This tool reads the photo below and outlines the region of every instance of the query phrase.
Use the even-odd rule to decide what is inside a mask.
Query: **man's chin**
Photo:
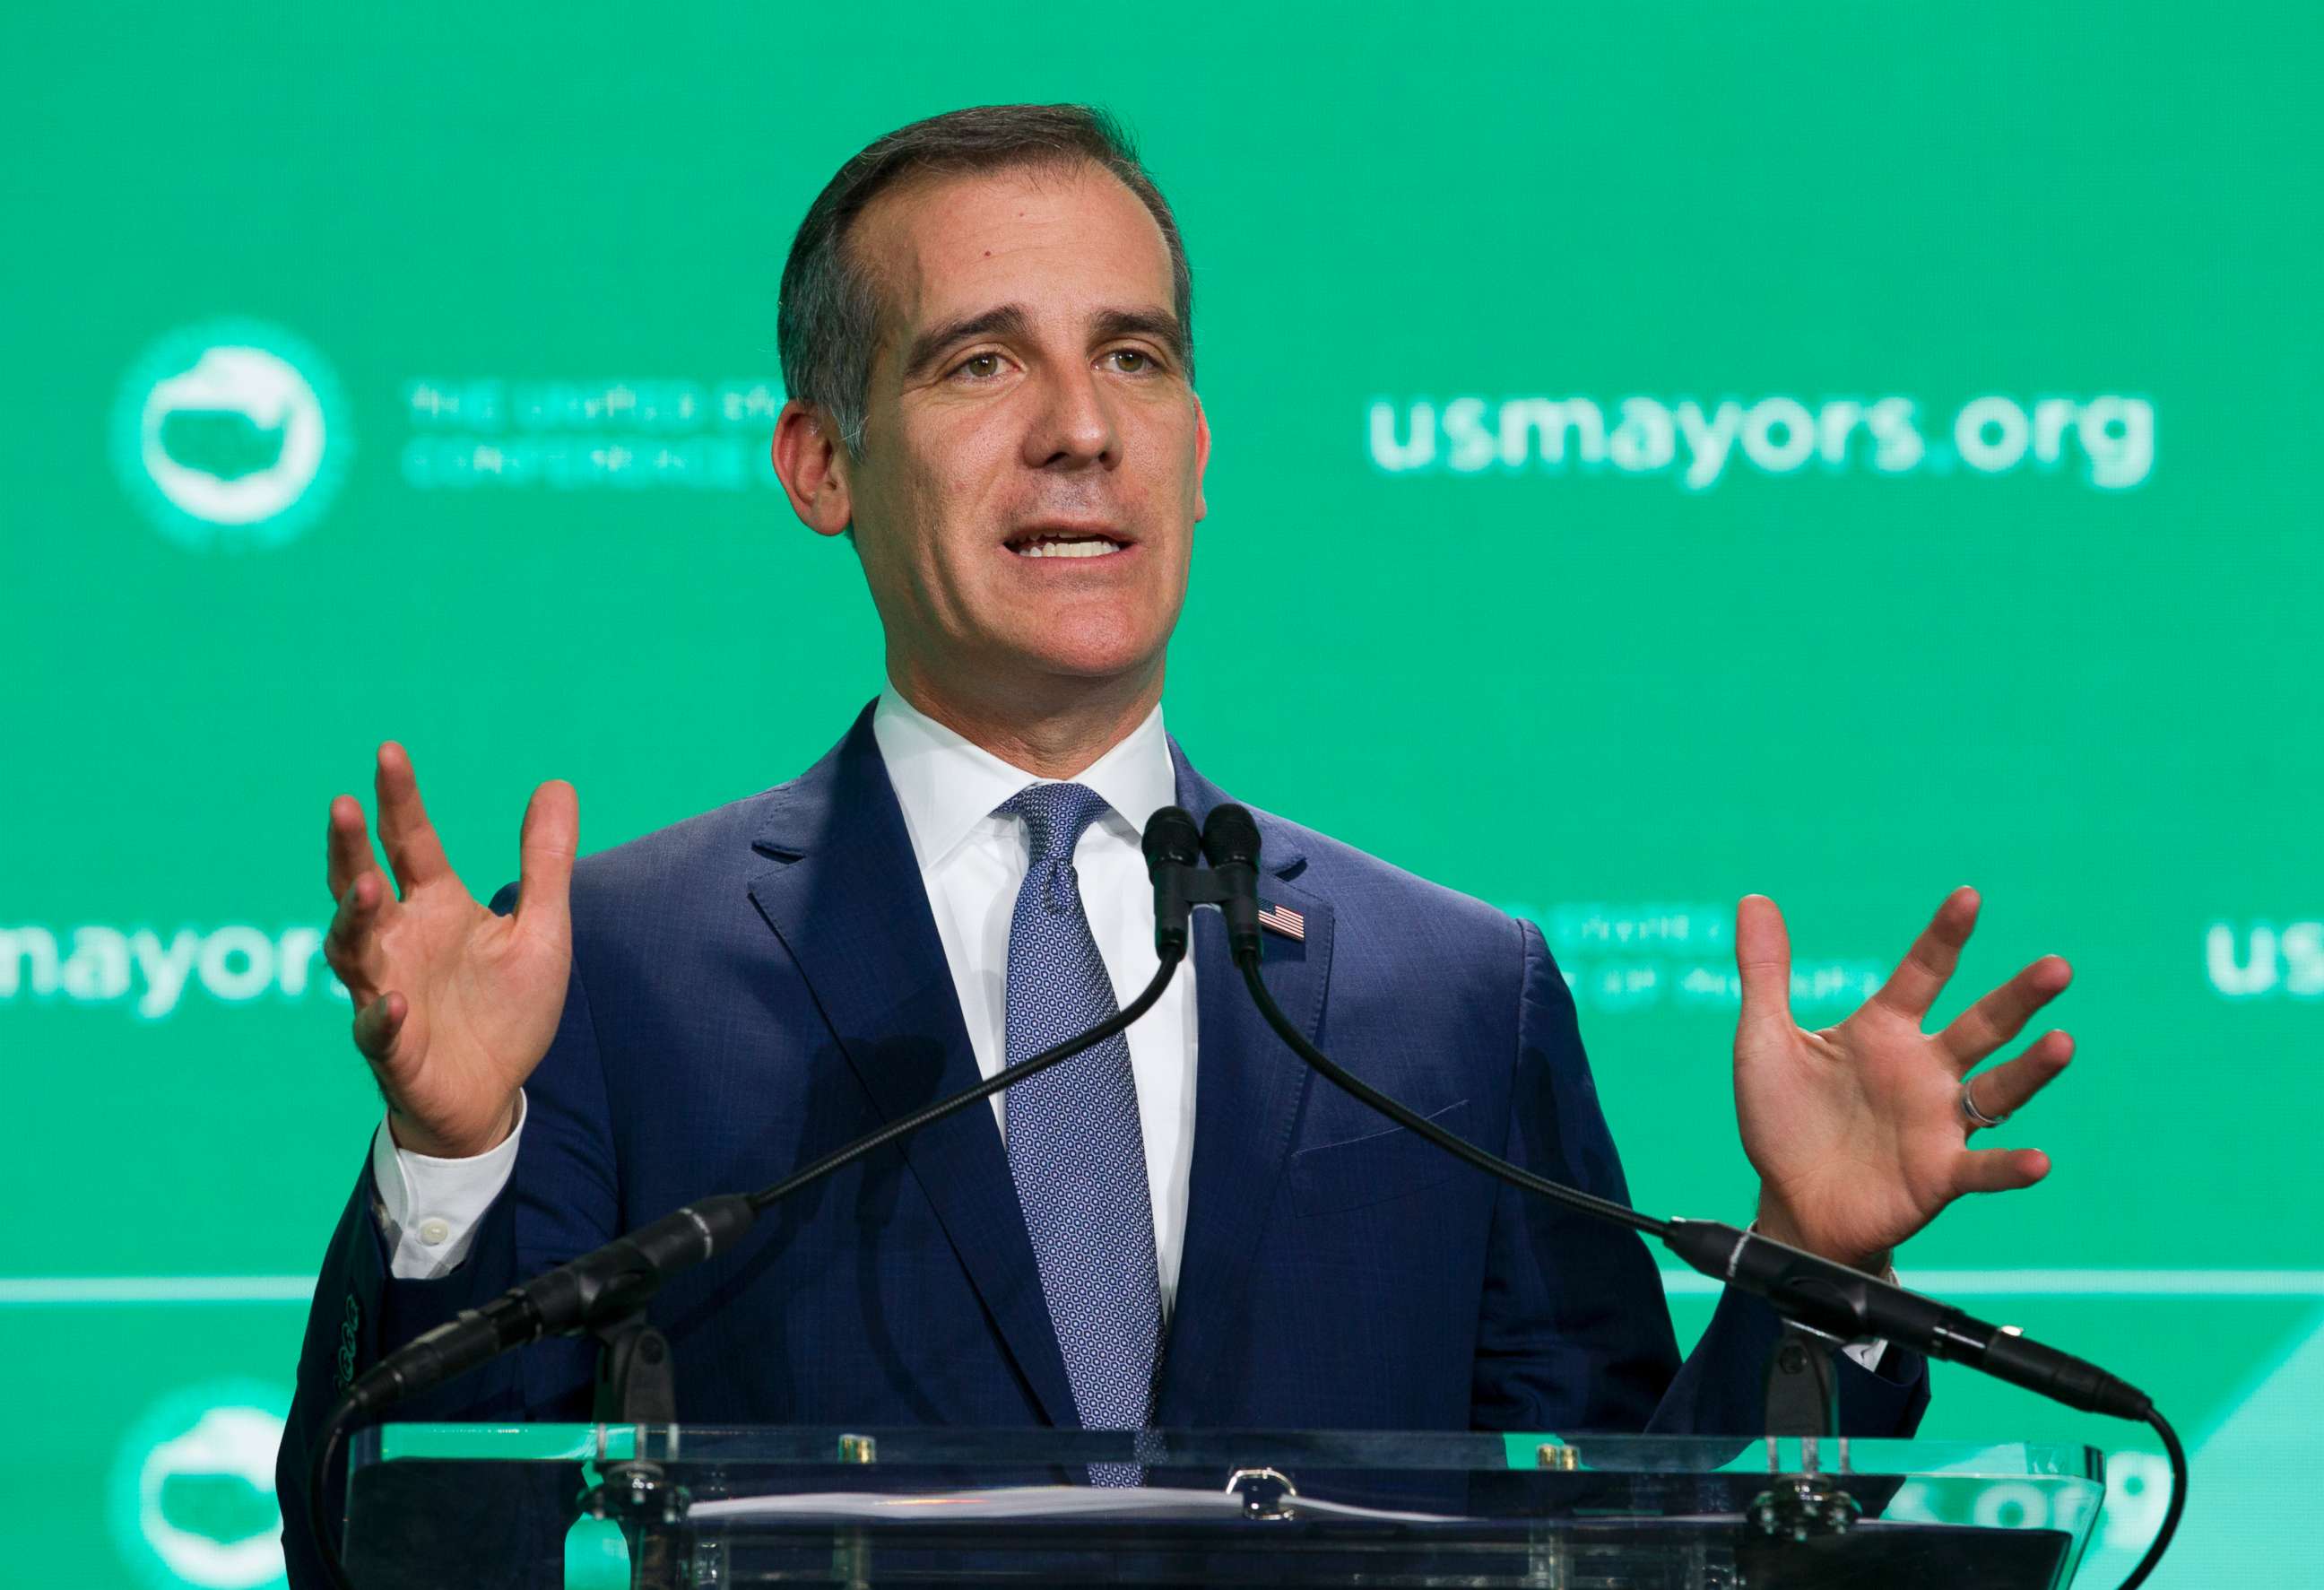
[[[1160,669],[1167,637],[1075,633],[1070,625],[1043,633],[1019,637],[1000,661],[1009,676],[1021,680],[1028,690],[1070,689],[1078,685],[1095,689],[1111,683],[1143,683]]]
[[[1043,682],[1069,685],[1078,681],[1093,687],[1111,682],[1142,681],[1159,669],[1161,654],[1154,652],[1126,653],[1048,651],[1022,659],[1022,670],[1028,683]]]

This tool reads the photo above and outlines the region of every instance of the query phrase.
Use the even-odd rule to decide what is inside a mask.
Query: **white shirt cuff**
[[[514,1165],[528,1106],[520,1089],[518,1118],[508,1138],[493,1149],[468,1158],[437,1158],[405,1150],[395,1143],[384,1116],[375,1132],[371,1160],[381,1232],[391,1254],[391,1276],[400,1280],[434,1280],[447,1274],[464,1262],[482,1217],[504,1188]]]

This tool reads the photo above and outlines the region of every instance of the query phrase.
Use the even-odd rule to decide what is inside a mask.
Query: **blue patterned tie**
[[[1155,1235],[1135,1082],[1126,1038],[1119,1035],[1007,1090],[1005,1148],[1082,1426],[1087,1428],[1138,1429],[1148,1419],[1159,1340],[1159,1291]],[[1074,782],[1030,784],[995,810],[1023,818],[1030,855],[1011,921],[1007,966],[1006,1046],[1011,1066],[1114,1016],[1120,1010],[1084,910],[1072,858],[1080,836],[1107,806],[1094,791]],[[1091,1465],[1094,1484],[1129,1485],[1140,1483],[1137,1464]]]

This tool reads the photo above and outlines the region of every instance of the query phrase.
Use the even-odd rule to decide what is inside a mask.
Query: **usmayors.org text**
[[[1707,491],[1738,467],[1775,477],[1819,467],[1825,473],[2002,475],[2023,468],[2061,473],[2095,488],[2116,492],[2144,484],[2154,466],[2154,413],[2149,399],[2119,395],[2017,397],[1988,393],[1960,403],[1933,437],[1923,432],[1920,402],[1902,395],[1806,401],[1783,395],[1704,402],[1633,396],[1602,402],[1585,396],[1375,399],[1370,406],[1366,440],[1372,463],[1385,473],[1607,473],[1674,476],[1689,491]]]

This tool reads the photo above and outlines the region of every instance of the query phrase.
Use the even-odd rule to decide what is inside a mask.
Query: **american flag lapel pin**
[[[1262,902],[1258,920],[1261,927],[1296,941],[1304,941],[1305,932],[1304,916],[1299,912],[1285,906]]]

